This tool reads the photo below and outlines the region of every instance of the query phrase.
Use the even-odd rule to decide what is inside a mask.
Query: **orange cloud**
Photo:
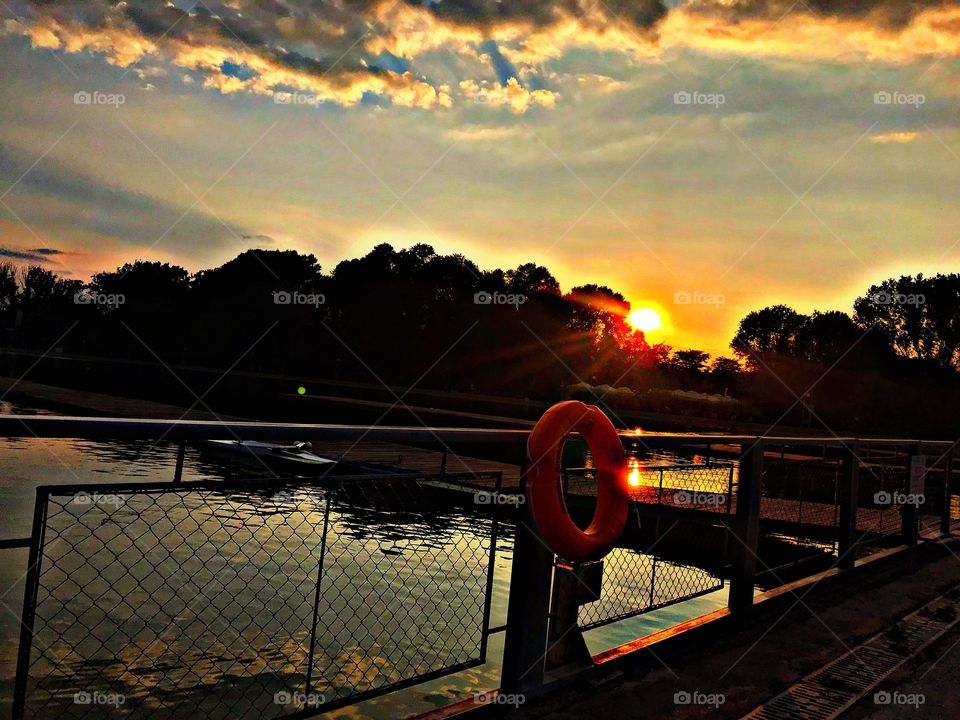
[[[724,23],[713,17],[688,11],[670,13],[659,28],[661,48],[684,47],[704,51],[753,56],[772,56],[859,62],[865,59],[901,64],[935,55],[960,56],[960,7],[927,9],[901,29],[893,29],[862,18],[819,17],[808,14],[787,15],[781,19],[744,19],[734,23]]]
[[[492,106],[508,106],[515,113],[523,113],[535,105],[550,108],[555,107],[558,95],[546,89],[529,90],[521,85],[516,78],[510,78],[505,85],[491,85],[470,80],[461,81],[459,86],[465,97],[480,103],[488,104]]]
[[[892,132],[876,134],[871,137],[871,142],[878,144],[906,144],[914,142],[920,138],[919,132],[901,131],[899,132]]]
[[[150,33],[133,10],[121,3],[104,12],[99,21],[85,24],[67,12],[68,3],[37,6],[31,20],[5,22],[6,31],[27,35],[35,47],[73,52],[100,52],[110,63],[126,68],[147,56],[162,55],[181,67],[204,72],[205,86],[226,93],[247,92],[269,96],[287,88],[313,95],[317,101],[356,106],[366,93],[380,94],[400,106],[437,109],[452,106],[455,97],[447,85],[436,86],[417,74],[369,68],[360,57],[389,52],[410,61],[431,52],[446,50],[475,62],[482,61],[481,44],[496,41],[499,51],[525,77],[543,72],[543,64],[579,47],[628,55],[632,62],[654,62],[673,49],[737,56],[785,57],[858,63],[867,60],[901,64],[932,56],[960,57],[960,6],[954,2],[904,8],[886,0],[851,5],[838,2],[816,13],[791,3],[701,0],[670,9],[656,0],[591,2],[584,0],[562,0],[540,6],[503,0],[493,13],[479,0],[451,0],[445,3],[417,5],[391,0],[365,0],[349,7],[328,4],[302,17],[275,17],[270,7],[234,0],[232,23],[244,23],[254,40],[240,42],[220,19],[198,18],[167,6],[165,19],[177,18],[166,34]],[[559,95],[547,89],[529,90],[514,79],[495,86],[464,78],[457,86],[460,96],[523,113],[534,107],[554,107]],[[580,91],[610,93],[622,87],[618,82],[589,82],[583,75],[577,78]],[[320,60],[287,52],[282,45],[287,41],[312,43]],[[225,60],[253,71],[247,78],[221,72]]]
[[[266,57],[255,52],[209,41],[205,44],[191,44],[183,40],[169,38],[162,40],[163,50],[176,66],[208,73],[203,85],[224,93],[247,92],[271,96],[276,94],[278,87],[286,86],[313,95],[313,102],[333,102],[345,105],[356,105],[367,92],[388,97],[396,105],[424,108],[450,107],[452,100],[446,86],[436,87],[409,74],[386,71],[354,70],[320,73],[295,69],[272,57]],[[75,24],[66,25],[51,18],[42,18],[32,25],[7,24],[7,29],[27,34],[35,48],[62,49],[71,53],[90,51],[102,53],[110,63],[126,68],[143,57],[160,52],[158,45],[146,39],[134,29],[123,27],[108,27],[94,30]],[[245,80],[224,74],[220,70],[225,61],[244,66],[257,74]]]

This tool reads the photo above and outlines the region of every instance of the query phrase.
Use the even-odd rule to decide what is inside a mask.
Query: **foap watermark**
[[[673,695],[675,705],[694,705],[718,708],[725,703],[725,695],[718,693],[704,693],[697,691],[692,692],[684,691],[679,691]]]
[[[274,103],[281,105],[304,106],[316,107],[323,101],[318,95],[296,92],[277,92],[273,94]]]
[[[73,699],[74,704],[79,705],[93,705],[115,707],[119,707],[125,703],[125,697],[122,693],[95,691],[90,692],[86,691],[79,691],[74,694]]]
[[[673,504],[680,506],[721,506],[726,504],[726,496],[718,493],[700,492],[680,491],[673,494]]]
[[[694,106],[708,106],[718,108],[726,104],[726,100],[725,95],[721,93],[707,93],[696,91],[684,91],[674,93],[673,100],[675,105]]]
[[[521,494],[507,494],[495,492],[477,491],[474,495],[474,503],[478,505],[508,505],[519,506],[525,504],[525,496]]]
[[[88,493],[84,491],[80,491],[73,496],[73,503],[79,505],[88,505],[109,506],[118,507],[124,504],[124,499],[119,495],[114,494]]]
[[[473,703],[479,705],[494,705],[509,706],[517,708],[525,703],[526,699],[525,695],[521,694],[509,694],[492,691],[490,692],[473,694]]]
[[[120,93],[108,93],[98,90],[93,91],[80,91],[74,94],[73,101],[75,105],[89,106],[94,105],[103,105],[117,107],[125,104],[125,95]]]
[[[284,505],[291,504],[294,499],[294,495],[288,491],[282,490],[274,493],[270,498],[272,502],[278,505]]]
[[[272,292],[274,305],[291,305],[312,306],[317,308],[321,305],[325,304],[326,300],[324,294],[281,291]]]
[[[870,296],[871,302],[875,305],[880,305],[884,306],[893,305],[902,305],[917,306],[924,305],[926,301],[925,295],[921,294],[908,294],[882,291]]]
[[[908,493],[881,491],[874,494],[874,504],[881,506],[919,506],[925,504],[925,495],[918,493]]]
[[[898,91],[880,91],[874,94],[874,102],[876,105],[897,106],[909,106],[918,108],[926,102],[925,95],[917,93],[906,93]]]
[[[519,306],[525,303],[528,300],[524,294],[480,291],[474,294],[474,304],[481,305],[512,305],[515,309],[519,310]]]
[[[78,305],[95,305],[115,308],[126,303],[125,295],[120,293],[100,293],[89,290],[83,290],[74,294],[74,303]]]
[[[717,307],[724,304],[726,299],[725,295],[717,293],[706,293],[698,290],[690,291],[682,290],[674,293],[673,299],[675,304],[680,305],[703,305]]]
[[[274,694],[273,699],[275,704],[280,706],[297,705],[304,707],[318,707],[322,705],[326,702],[325,695],[320,693],[310,693],[281,691]]]
[[[904,706],[911,706],[915,709],[919,709],[921,705],[925,704],[925,695],[921,693],[904,693],[897,691],[880,691],[873,694],[873,700],[876,705],[882,705],[887,706],[891,705]]]
[[[269,497],[270,502],[279,507],[307,511],[310,507],[314,510],[322,510],[327,496],[322,492],[312,491],[303,493],[295,494],[287,490],[278,490]]]

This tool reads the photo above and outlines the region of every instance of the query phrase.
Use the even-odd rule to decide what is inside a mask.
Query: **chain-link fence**
[[[603,560],[601,587],[598,598],[581,606],[578,615],[579,628],[586,630],[652,611],[722,589],[724,584],[721,575],[727,547],[726,528],[721,524],[697,520],[676,522],[649,516],[647,506],[661,506],[729,515],[735,507],[736,481],[735,468],[732,463],[693,464],[667,463],[662,460],[648,461],[632,456],[628,458],[627,483],[632,503],[631,519],[622,541],[623,546],[614,548]],[[565,470],[566,501],[572,517],[582,527],[588,526],[594,510],[596,495],[596,475],[587,455],[587,466]]]
[[[140,718],[269,718],[311,714],[482,663],[485,659],[497,525],[496,513],[466,516],[451,511],[448,500],[434,501],[426,477],[370,476],[288,484],[259,480],[160,485],[101,485],[39,488],[36,545],[33,549],[27,587],[15,718],[96,718],[124,714]],[[443,476],[446,486],[476,477]],[[500,475],[484,479],[499,488]]]
[[[724,588],[723,580],[705,569],[660,558],[656,556],[632,549],[616,547],[604,558],[600,598],[579,608],[578,624],[583,631],[681,602]]]
[[[866,446],[861,451],[861,464],[858,495],[857,526],[859,538],[860,554],[866,555],[898,543],[903,530],[903,512],[909,492],[909,455],[899,448],[882,448]]]
[[[626,480],[630,498],[637,502],[672,506],[682,509],[701,510],[730,514],[736,510],[736,467],[734,463],[725,462],[708,464],[667,464],[646,462],[635,457],[629,457]],[[564,472],[568,502],[576,503],[579,498],[596,496],[596,482],[595,471],[590,467],[568,469]]]

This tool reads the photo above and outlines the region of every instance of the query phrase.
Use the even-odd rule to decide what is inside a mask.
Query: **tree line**
[[[4,344],[44,350],[55,344],[60,352],[353,380],[550,400],[565,396],[570,385],[631,387],[633,394],[618,396],[627,409],[673,412],[684,407],[669,391],[688,390],[735,397],[720,410],[732,418],[767,422],[786,412],[783,421],[858,430],[905,428],[936,432],[955,419],[942,401],[957,393],[957,370],[960,365],[960,275],[895,277],[873,286],[854,302],[852,314],[835,311],[803,314],[781,304],[747,313],[730,344],[732,357],[712,357],[706,352],[653,343],[626,321],[631,306],[622,294],[603,285],[585,284],[564,293],[548,268],[530,262],[508,270],[483,270],[460,254],[443,255],[423,243],[399,250],[382,243],[363,257],[342,261],[326,274],[313,255],[287,250],[250,249],[220,266],[192,273],[174,264],[138,260],[94,275],[89,283],[63,278],[43,267],[0,264],[0,319]]]

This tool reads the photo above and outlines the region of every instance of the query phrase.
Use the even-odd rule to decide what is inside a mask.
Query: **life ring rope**
[[[624,449],[616,429],[601,409],[577,401],[565,401],[557,404],[546,411],[531,432],[528,441],[528,466],[526,494],[538,529],[549,547],[561,558],[571,561],[593,560],[604,556],[613,548],[625,529],[629,506],[629,497],[627,489],[627,464]],[[565,497],[563,478],[563,448],[566,436],[577,432],[587,443],[593,457],[597,475],[597,501],[593,519],[586,529],[579,528],[570,516]]]

